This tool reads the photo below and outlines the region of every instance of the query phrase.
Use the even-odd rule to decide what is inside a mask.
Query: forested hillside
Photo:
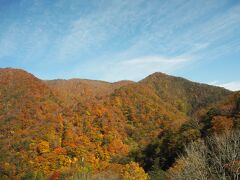
[[[193,141],[198,140],[215,133],[220,134],[240,127],[240,97],[239,92],[232,92],[222,88],[192,82],[182,78],[170,76],[162,73],[155,73],[138,82],[126,81],[111,83],[99,81],[75,79],[43,81],[22,70],[6,68],[0,70],[0,175],[0,179],[71,179],[87,178],[94,179],[107,177],[114,179],[146,179],[150,178],[154,179],[165,176],[169,169],[176,167],[176,159],[184,150],[184,146]]]

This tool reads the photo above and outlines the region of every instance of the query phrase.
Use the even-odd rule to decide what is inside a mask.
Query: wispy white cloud
[[[191,60],[191,58],[184,57],[186,58],[180,57],[170,58],[158,56],[148,56],[144,57],[141,57],[128,60],[125,60],[119,63],[123,65],[141,66],[145,66],[151,64],[156,64],[162,66],[168,66],[168,68],[178,66],[176,65],[182,64]]]
[[[98,8],[94,12],[87,15],[82,16],[70,22],[68,27],[68,31],[63,36],[58,39],[59,43],[59,47],[56,53],[57,59],[69,60],[69,56],[71,59],[84,53],[95,52],[105,46],[110,46],[114,43],[113,39],[120,40],[115,37],[123,38],[127,34],[135,30],[136,23],[139,23],[139,18],[141,18],[144,11],[139,11],[137,7],[143,1],[133,2],[127,1],[115,1],[106,3],[96,2],[98,4]],[[121,32],[121,37],[119,36]]]
[[[207,56],[215,48],[214,54],[221,54],[221,49],[225,49],[225,53],[240,43],[238,39],[227,43],[220,43],[220,41],[239,29],[240,17],[240,5],[234,6],[220,13],[213,14],[211,17],[205,16],[209,13],[216,12],[227,4],[228,0],[216,1],[218,0],[204,1],[199,1],[171,0],[161,3],[157,1],[149,2],[143,0],[137,1],[130,1],[124,0],[111,2],[103,0],[94,3],[93,10],[86,14],[80,13],[85,4],[75,0],[68,2],[64,0],[59,0],[51,9],[45,8],[42,18],[35,18],[28,17],[25,24],[19,24],[15,33],[19,35],[22,29],[26,28],[21,36],[16,38],[17,46],[24,44],[30,49],[22,54],[30,56],[41,49],[48,48],[50,43],[53,52],[47,53],[46,58],[56,62],[61,61],[67,62],[75,59],[88,59],[88,53],[100,54],[102,48],[107,48],[109,56],[115,56],[111,49],[111,45],[118,42],[121,49],[118,49],[127,56],[125,58],[141,56],[145,56],[151,54],[160,54],[166,56],[179,56],[183,55],[190,56],[198,54],[200,56]],[[29,43],[27,45],[23,39],[37,42],[41,42],[43,38],[34,34],[34,29],[29,27],[42,26],[42,22],[46,22],[45,34],[49,35],[49,31],[55,30],[58,34],[58,29],[62,29],[62,34],[54,39],[49,38],[47,43],[43,43],[34,48],[35,44]],[[70,7],[69,13],[76,16],[67,20],[64,15],[71,16],[68,14],[63,13],[52,19],[54,14],[60,14],[57,10],[60,5]],[[34,13],[38,12],[40,7],[44,9],[43,2],[36,1],[30,9]],[[47,26],[51,26],[51,24],[57,24],[54,29],[46,29]],[[7,49],[14,55],[15,49]]]
[[[155,56],[145,56],[131,59],[115,61],[116,62],[104,61],[100,63],[88,64],[85,65],[79,64],[79,66],[75,68],[69,76],[73,76],[73,74],[76,76],[82,77],[83,74],[101,74],[101,76],[95,76],[90,78],[95,79],[103,79],[112,82],[125,79],[137,81],[141,79],[154,72],[160,72],[171,73],[175,70],[181,68],[192,62],[192,57],[170,57],[172,58],[159,56],[153,55]]]
[[[134,80],[139,80],[145,76],[146,76],[154,72],[160,72],[171,73],[175,70],[181,68],[191,62],[194,59],[191,57],[166,57],[158,56],[154,55],[156,56],[146,56],[125,60],[123,60],[115,64],[115,70],[113,71],[117,71],[117,69],[121,69],[122,78],[126,77],[124,78],[130,77]]]
[[[226,88],[227,89],[234,91],[240,91],[240,81],[234,81],[230,82],[222,83],[218,81],[213,81],[215,82],[211,82],[208,84],[213,85]]]

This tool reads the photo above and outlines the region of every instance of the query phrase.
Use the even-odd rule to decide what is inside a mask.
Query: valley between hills
[[[203,174],[210,179],[234,179],[239,178],[240,160],[240,144],[239,140],[240,116],[240,92],[235,92],[219,87],[192,82],[183,78],[171,76],[163,73],[155,73],[137,82],[129,81],[121,81],[114,83],[99,81],[78,79],[62,80],[42,80],[21,69],[1,68],[0,73],[0,179],[119,179],[137,179],[141,180],[152,179],[191,179],[195,176],[199,177]]]

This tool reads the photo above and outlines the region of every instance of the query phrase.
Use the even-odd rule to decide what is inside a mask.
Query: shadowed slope
[[[162,73],[154,73],[139,82],[153,89],[158,96],[164,101],[179,109],[179,110],[191,115],[201,108],[206,107],[212,103],[215,103],[230,94],[231,94],[231,91],[225,89],[220,87],[212,86],[205,84],[198,83],[192,82],[186,79],[179,77],[170,76]]]

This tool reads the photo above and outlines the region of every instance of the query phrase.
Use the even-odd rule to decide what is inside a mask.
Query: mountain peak
[[[8,80],[13,79],[19,79],[23,80],[21,79],[26,79],[27,77],[27,79],[31,78],[38,79],[33,75],[31,74],[26,71],[21,69],[9,68],[0,68],[0,79],[5,80],[10,79]]]
[[[141,80],[140,82],[148,82],[157,81],[162,80],[160,81],[166,80],[181,79],[183,80],[184,78],[174,76],[166,74],[167,73],[158,72],[156,72],[152,74]]]
[[[27,72],[26,71],[22,69],[12,68],[0,68],[0,72],[5,73],[12,73],[16,72],[25,73],[29,73]]]
[[[162,72],[155,72],[153,73],[146,77],[146,78],[149,77],[159,77],[162,76],[160,77],[165,76],[171,76],[167,74]]]

